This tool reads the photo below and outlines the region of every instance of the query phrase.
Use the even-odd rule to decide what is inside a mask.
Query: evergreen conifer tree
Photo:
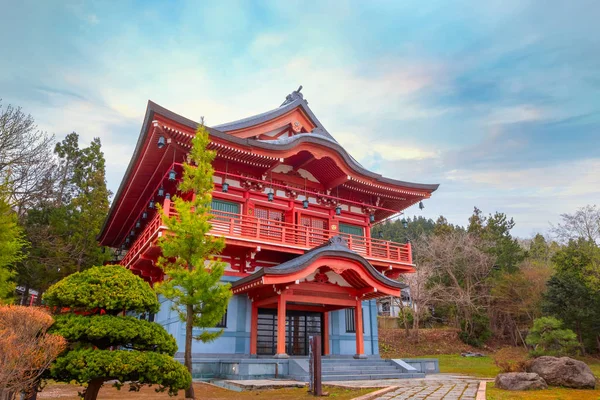
[[[105,381],[116,380],[116,387],[129,384],[131,390],[138,390],[144,384],[159,384],[157,391],[169,390],[169,394],[176,394],[178,390],[191,387],[191,377],[186,368],[173,358],[177,348],[176,341],[161,325],[124,315],[129,311],[138,313],[159,311],[159,303],[156,295],[148,283],[121,266],[112,265],[91,268],[68,276],[49,288],[44,297],[45,304],[54,308],[57,314],[50,332],[64,337],[69,343],[69,349],[59,356],[49,369],[51,379],[64,382],[74,381],[88,385],[83,394],[85,400],[95,400]]]
[[[196,339],[206,343],[215,339],[223,332],[202,330],[198,335],[194,336],[193,328],[212,328],[220,321],[226,310],[231,293],[229,284],[219,283],[224,271],[224,263],[214,258],[224,247],[224,239],[207,235],[210,230],[212,192],[214,187],[212,162],[216,153],[207,149],[209,142],[208,132],[204,126],[200,125],[193,140],[188,160],[183,166],[184,170],[178,190],[192,199],[187,201],[183,196],[174,196],[172,204],[177,214],[171,217],[163,216],[163,223],[170,231],[158,240],[163,253],[157,264],[166,272],[167,278],[156,286],[157,292],[172,301],[172,309],[177,312],[182,322],[186,322],[185,349],[185,365],[190,373],[192,369],[192,340]],[[192,385],[186,391],[186,398],[195,398]]]

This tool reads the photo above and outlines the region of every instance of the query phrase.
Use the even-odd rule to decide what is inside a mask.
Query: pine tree
[[[94,139],[88,147],[80,148],[78,134],[71,133],[55,146],[56,159],[47,161],[55,166],[53,189],[34,206],[28,210],[22,221],[26,236],[31,245],[26,257],[17,267],[19,284],[25,288],[24,300],[30,287],[35,288],[41,294],[52,284],[74,272],[83,270],[94,265],[100,265],[109,259],[109,254],[104,247],[99,246],[96,239],[109,208],[109,192],[106,186],[105,175],[105,162],[99,138]]]
[[[185,365],[190,373],[192,369],[192,339],[208,342],[217,338],[223,332],[202,330],[199,335],[193,336],[193,328],[213,328],[221,319],[226,310],[231,293],[229,284],[221,284],[220,280],[224,271],[224,263],[214,258],[224,247],[224,239],[207,235],[211,228],[211,209],[214,171],[211,165],[216,153],[206,149],[209,142],[208,131],[200,124],[193,140],[188,162],[183,165],[184,173],[178,188],[181,194],[191,195],[191,200],[187,200],[182,196],[173,196],[173,206],[178,215],[171,217],[163,216],[163,223],[170,231],[158,240],[163,253],[157,264],[168,274],[168,279],[157,285],[156,290],[166,298],[172,301],[172,309],[177,312],[182,322],[186,322]],[[186,390],[186,398],[195,398],[193,386]]]
[[[101,143],[99,138],[94,138],[88,147],[80,149],[78,143],[78,135],[74,132],[66,136],[64,140],[56,145],[55,152],[59,158],[59,177],[56,202],[58,206],[51,217],[51,223],[59,234],[68,240],[70,247],[70,255],[74,263],[74,269],[78,271],[94,265],[100,265],[109,258],[104,248],[98,246],[96,238],[100,231],[102,224],[108,212],[110,191],[106,188],[104,155],[101,150]]]
[[[49,376],[55,380],[65,382],[75,381],[81,384],[89,384],[84,391],[84,400],[95,400],[100,389],[106,381],[116,380],[116,388],[128,383],[130,390],[138,390],[143,385],[159,384],[157,391],[169,390],[169,394],[174,395],[179,390],[191,386],[191,376],[182,365],[172,357],[178,349],[175,339],[159,324],[123,315],[128,311],[139,313],[159,311],[159,303],[156,295],[147,283],[122,266],[112,265],[92,268],[70,275],[48,289],[44,296],[44,303],[58,312],[50,332],[64,337],[69,343],[69,349],[59,356],[49,369]]]

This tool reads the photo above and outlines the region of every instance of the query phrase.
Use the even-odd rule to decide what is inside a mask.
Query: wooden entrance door
[[[308,347],[309,337],[313,335],[322,335],[322,324],[323,314],[318,312],[310,312],[290,310],[286,312],[286,353],[291,356],[303,356],[308,355]],[[258,309],[257,355],[275,355],[277,346],[277,311],[270,309]]]

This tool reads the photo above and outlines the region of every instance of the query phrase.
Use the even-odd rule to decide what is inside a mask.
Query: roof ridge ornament
[[[281,107],[291,103],[298,99],[303,100],[304,100],[303,94],[301,93],[300,93],[303,87],[301,84],[298,89],[287,95],[285,101],[279,106]]]
[[[329,239],[329,243],[332,245],[336,245],[341,246],[348,248],[348,244],[345,238],[341,235],[337,235]]]

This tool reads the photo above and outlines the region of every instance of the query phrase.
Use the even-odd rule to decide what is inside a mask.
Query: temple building
[[[346,152],[315,116],[299,89],[289,94],[279,108],[240,120],[208,128],[211,149],[215,150],[212,235],[225,237],[226,247],[220,256],[227,265],[222,281],[231,283],[233,294],[224,317],[215,329],[224,329],[224,333],[212,343],[193,342],[194,360],[199,376],[221,375],[227,377],[275,376],[302,377],[302,363],[291,363],[308,355],[308,336],[320,334],[324,358],[378,360],[377,298],[399,296],[404,285],[396,281],[400,274],[414,271],[410,243],[395,243],[370,236],[371,226],[398,215],[405,209],[430,197],[439,185],[414,183],[385,177],[366,169]],[[173,215],[170,198],[175,195],[185,159],[198,123],[149,101],[135,149],[100,235],[101,244],[122,250],[120,263],[152,284],[163,279],[163,272],[155,265],[160,251],[156,243],[166,229],[154,205],[162,204],[164,212]],[[164,300],[160,312],[152,317],[176,337],[181,352],[184,347],[185,327]],[[411,372],[409,365],[397,371]]]

